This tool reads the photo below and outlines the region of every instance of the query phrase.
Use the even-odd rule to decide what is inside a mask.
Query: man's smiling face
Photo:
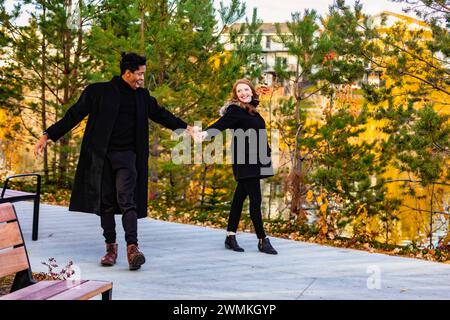
[[[144,76],[146,69],[146,67],[146,65],[139,66],[139,69],[133,72],[127,69],[123,76],[124,81],[125,81],[129,84],[131,88],[135,90],[140,87],[144,87]]]

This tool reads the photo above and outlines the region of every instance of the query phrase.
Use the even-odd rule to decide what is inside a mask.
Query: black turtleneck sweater
[[[115,77],[114,80],[118,85],[120,96],[120,105],[118,115],[113,128],[108,150],[111,151],[126,151],[130,150],[135,151],[136,131],[136,99],[135,95],[136,91],[131,88],[129,84],[120,77]]]

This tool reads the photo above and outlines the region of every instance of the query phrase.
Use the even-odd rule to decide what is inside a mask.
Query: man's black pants
[[[135,192],[137,175],[136,166],[136,154],[132,151],[109,151],[103,165],[107,166],[104,171],[102,182],[102,205],[101,224],[106,243],[116,243],[115,221],[114,216],[118,207],[122,215],[122,222],[125,233],[125,239],[128,244],[138,244],[137,235],[137,215],[135,197]]]

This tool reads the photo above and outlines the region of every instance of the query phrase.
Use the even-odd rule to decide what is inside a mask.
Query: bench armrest
[[[30,177],[36,177],[37,181],[36,190],[35,194],[40,195],[41,181],[41,174],[31,173],[29,174],[20,174],[16,175],[8,176],[5,181],[1,195],[1,198],[3,198],[6,190],[7,189],[9,180],[17,178]]]

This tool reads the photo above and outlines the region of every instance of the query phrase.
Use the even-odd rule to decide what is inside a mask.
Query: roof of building
[[[260,30],[261,30],[263,34],[276,34],[277,32],[276,27],[276,23],[262,23]],[[286,23],[277,23],[280,27],[281,28],[281,32],[285,33],[289,32],[288,28]],[[231,24],[230,29],[234,30],[238,30],[246,23],[236,23],[232,25]],[[226,32],[228,31],[227,29]]]
[[[379,13],[371,16],[371,18],[377,18],[383,16],[392,16],[397,18],[408,22],[409,23],[414,23],[423,27],[429,27],[429,25],[425,22],[406,15],[404,15],[388,11],[383,11]]]
[[[409,16],[396,13],[388,11],[382,11],[381,13],[375,14],[371,16],[372,19],[381,17],[382,15],[387,16],[391,16],[408,22],[409,23],[414,23],[423,27],[430,27],[424,22]],[[260,29],[263,34],[276,34],[277,32],[276,28],[276,24],[278,24],[280,28],[282,33],[290,33],[286,22],[282,22],[280,23],[262,23]],[[235,23],[229,27],[230,29],[235,30],[239,30],[246,23]],[[228,28],[225,31],[228,32]]]

